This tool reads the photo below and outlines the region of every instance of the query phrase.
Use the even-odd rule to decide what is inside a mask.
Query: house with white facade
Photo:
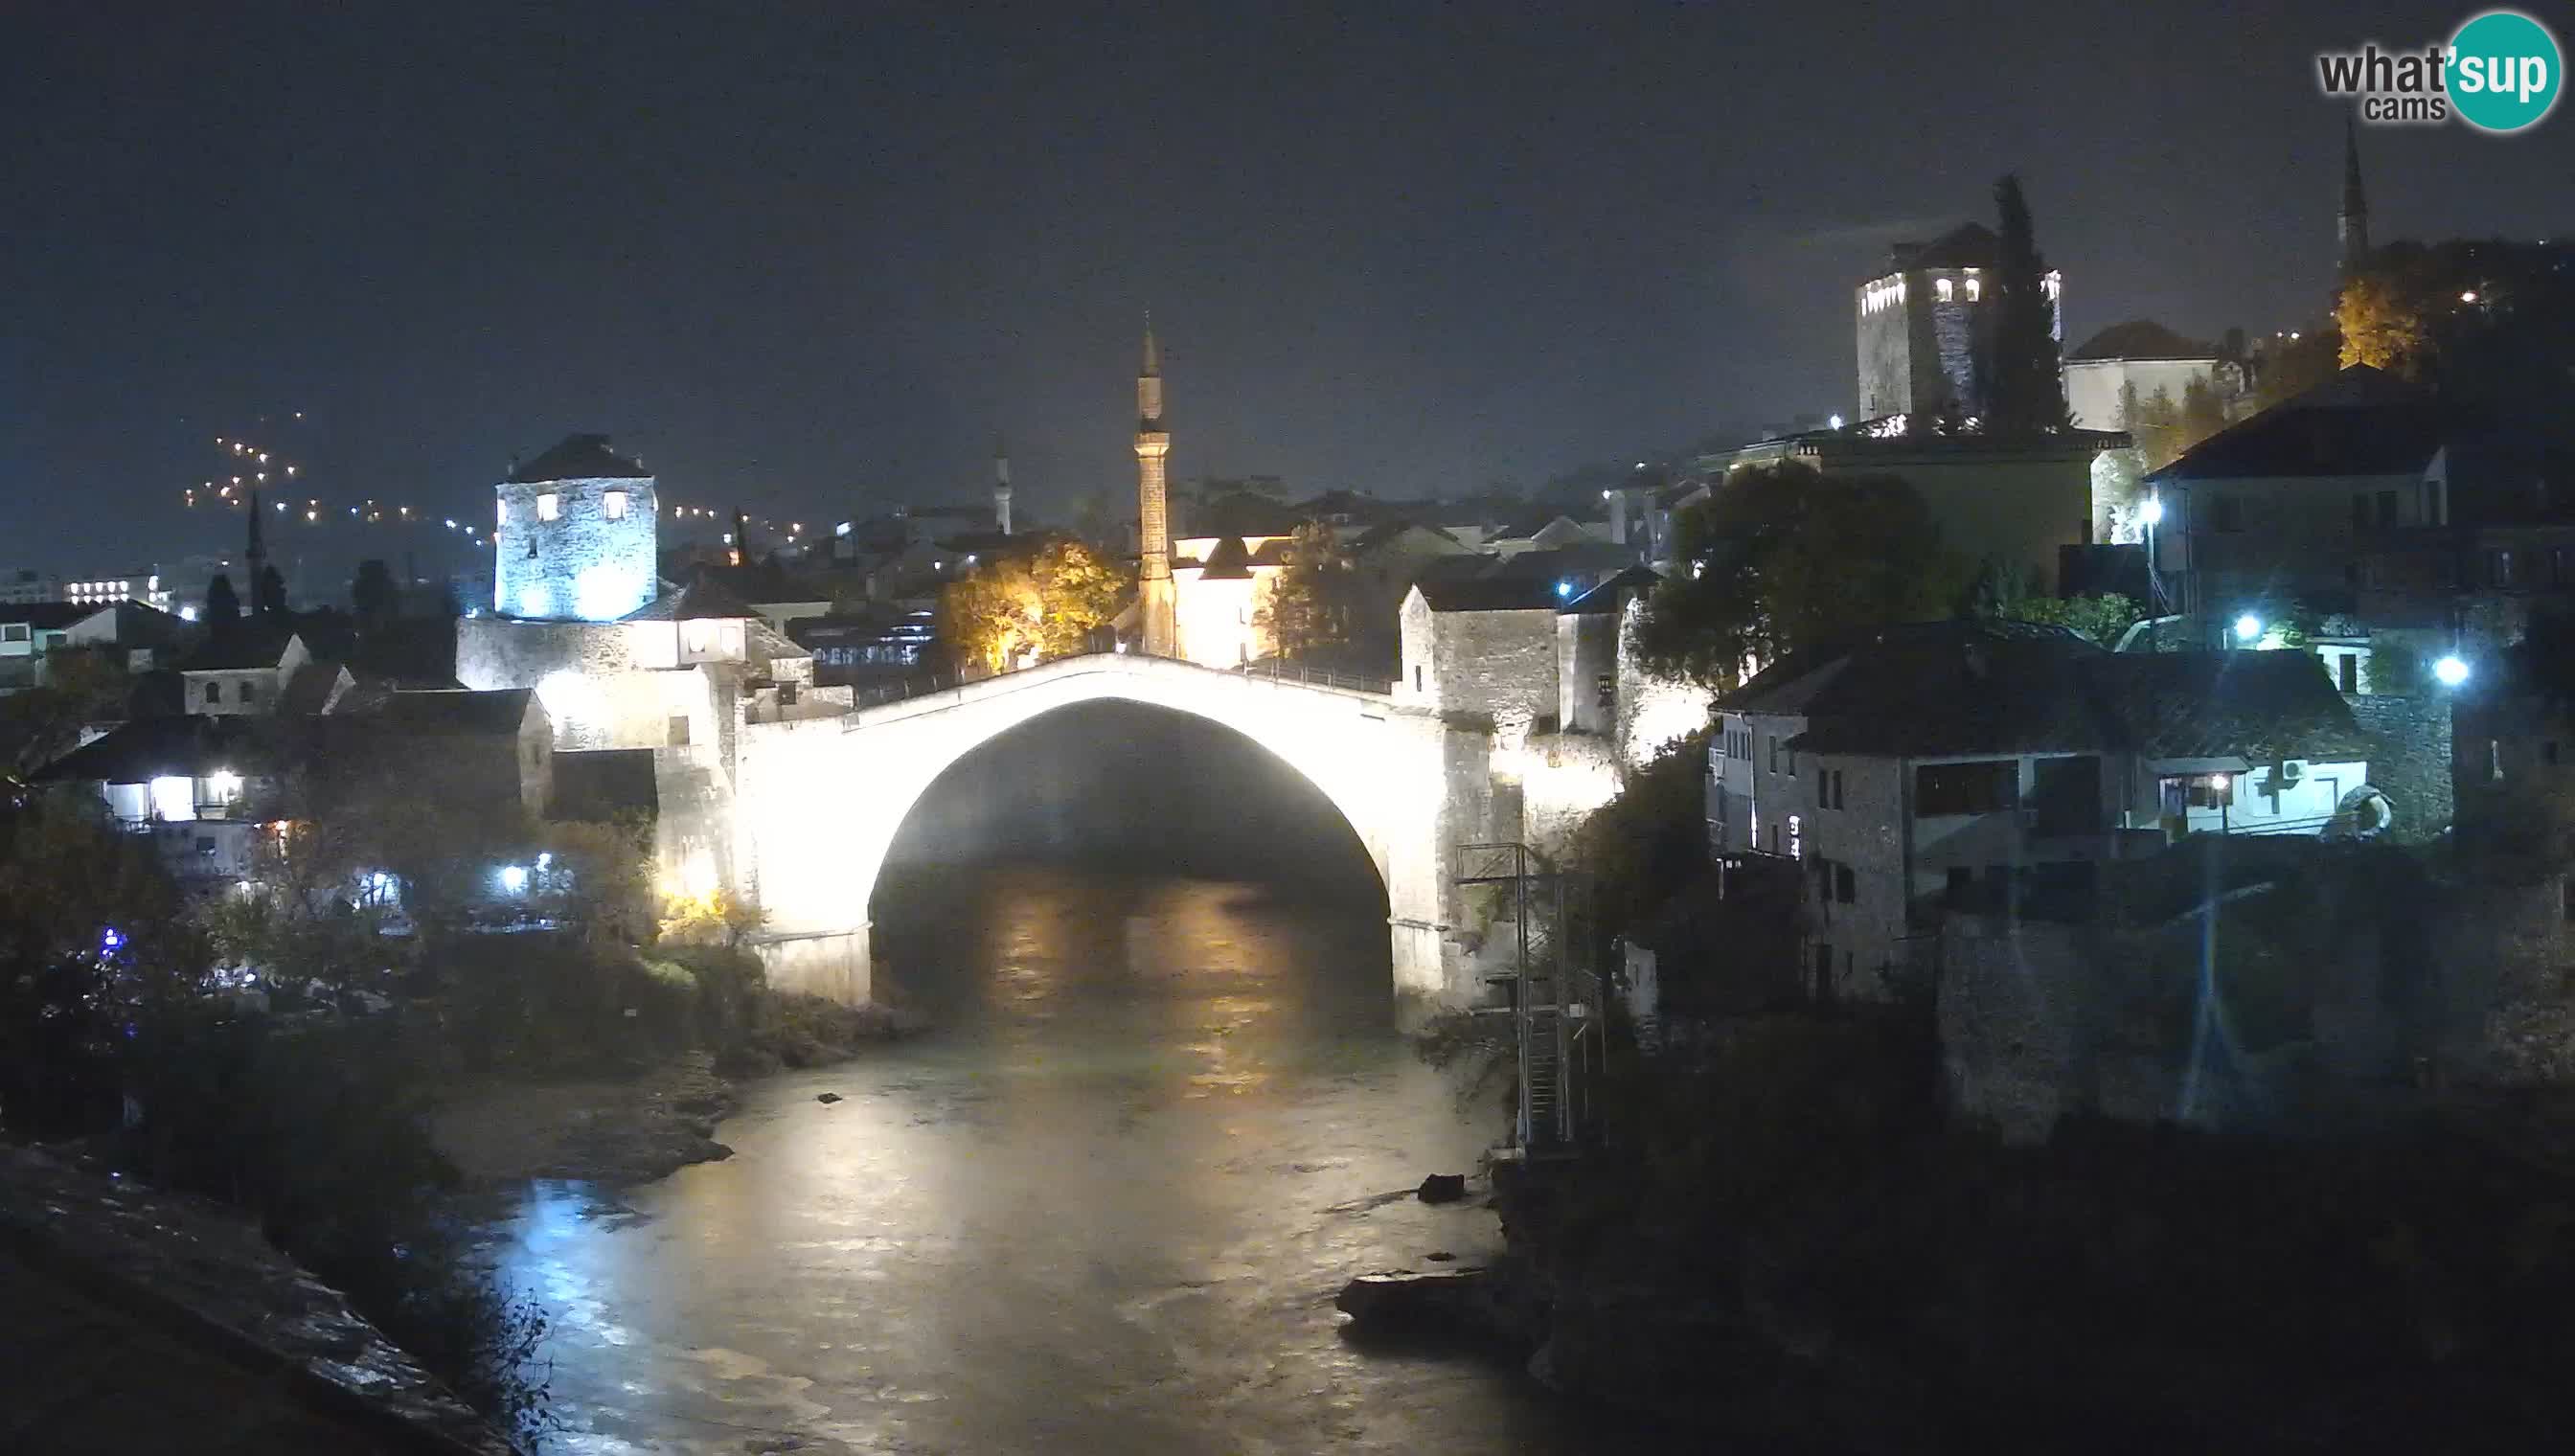
[[[1884,997],[1900,990],[1948,909],[2006,910],[2031,897],[2087,897],[2100,861],[2154,854],[2185,833],[2319,835],[2367,828],[2369,742],[2315,656],[2302,652],[2113,654],[2058,628],[1957,621],[1893,629],[1847,648],[1792,655],[1720,701],[1709,766],[1709,831],[1721,863],[1740,870],[1791,864],[1806,884],[1808,983],[1816,996]]]

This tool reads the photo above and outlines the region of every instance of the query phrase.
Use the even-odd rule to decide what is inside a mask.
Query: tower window
[[[509,519],[508,502],[505,500],[498,503],[497,514],[497,524],[506,525]]]
[[[561,497],[555,493],[543,493],[536,498],[537,512],[537,519],[542,522],[551,522],[559,519],[561,512]]]
[[[628,494],[620,490],[611,490],[604,493],[603,500],[603,515],[606,520],[616,521],[626,519],[628,512]]]
[[[1935,289],[1937,300],[1943,303],[1953,302],[1954,285],[1952,281],[1946,277],[1935,280]]]
[[[1966,301],[1972,303],[1980,300],[1981,288],[1981,280],[1975,277],[1970,277],[1965,280],[1965,293]]]

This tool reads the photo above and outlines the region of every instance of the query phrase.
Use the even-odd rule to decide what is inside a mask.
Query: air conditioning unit
[[[2275,780],[2282,785],[2293,785],[2301,781],[2304,771],[2304,762],[2297,760],[2284,760],[2275,766],[2273,773]]]

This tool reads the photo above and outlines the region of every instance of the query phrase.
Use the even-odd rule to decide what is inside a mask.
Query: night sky
[[[2094,0],[1978,9],[1805,0],[1773,7],[1352,7],[1353,15],[1238,4],[1069,16],[1080,6],[705,5],[18,6],[0,25],[8,222],[0,228],[0,490],[11,510],[1,564],[90,571],[230,545],[239,519],[181,510],[179,489],[213,471],[213,438],[298,409],[313,491],[344,506],[362,495],[480,522],[507,462],[575,430],[607,430],[661,475],[665,498],[828,522],[873,502],[980,500],[994,430],[1010,435],[1023,517],[1063,519],[1083,491],[1132,488],[1132,379],[1140,314],[1150,306],[1165,340],[1176,476],[1255,473],[1393,496],[1456,492],[1679,447],[1709,432],[1851,407],[1851,291],[1894,239],[1989,215],[1992,178],[2022,172],[2049,260],[2064,271],[2070,336],[2138,315],[2201,334],[2302,323],[2329,287],[2344,108],[2315,94],[2312,55],[2370,38],[2411,46],[2448,33],[2466,9],[2300,0],[2221,18]],[[2496,140],[2456,126],[2363,135],[2376,237],[2575,234],[2575,118],[2564,109],[2529,134]]]

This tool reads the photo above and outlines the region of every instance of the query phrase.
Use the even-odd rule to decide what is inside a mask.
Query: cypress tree
[[[1985,373],[1988,429],[2002,434],[2065,429],[2071,425],[2059,370],[2059,348],[2054,335],[2055,308],[2045,291],[2046,264],[2035,243],[2032,222],[2016,174],[2005,174],[1993,188],[2000,223],[1995,312]]]
[[[231,623],[239,619],[241,611],[237,594],[227,575],[219,573],[212,578],[207,590],[203,615],[209,626]]]

